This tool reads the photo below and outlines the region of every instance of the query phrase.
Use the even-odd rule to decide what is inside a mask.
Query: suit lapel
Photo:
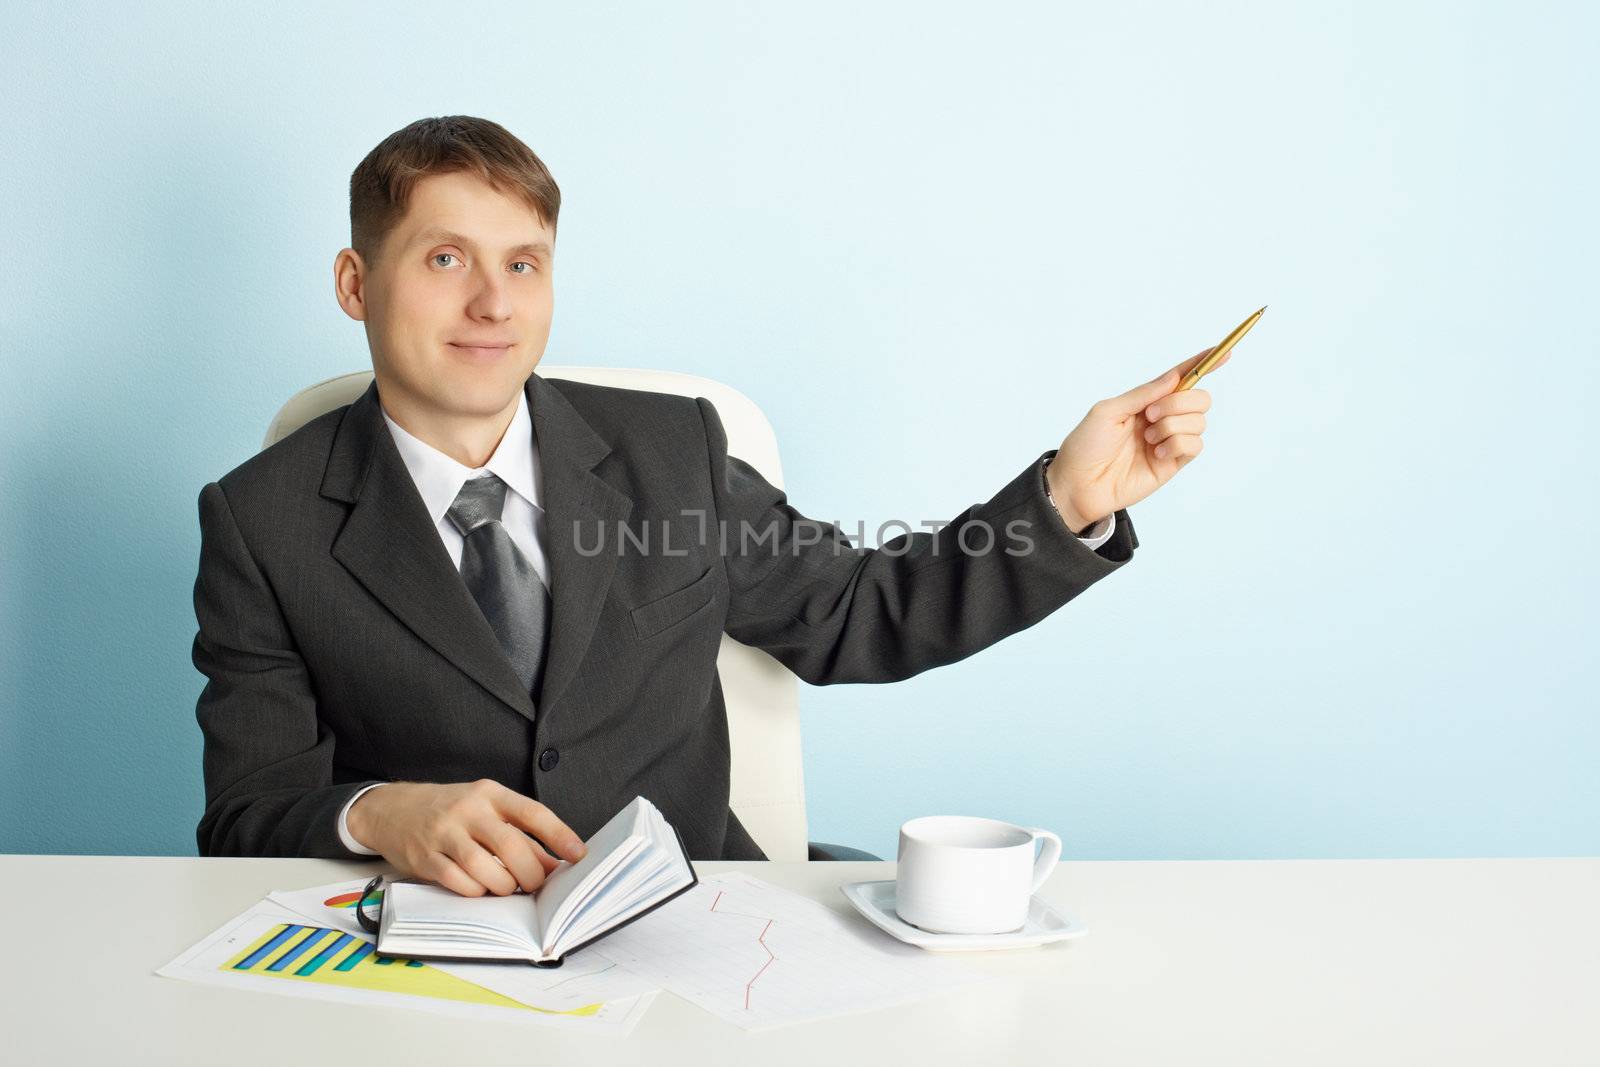
[[[354,505],[330,550],[357,580],[423,641],[530,722],[542,719],[571,679],[586,650],[615,566],[614,550],[582,556],[574,539],[575,526],[592,552],[598,521],[606,530],[605,545],[613,544],[611,524],[630,513],[632,500],[590,470],[610,449],[557,390],[536,374],[525,385],[539,448],[552,602],[550,641],[536,708],[533,694],[527,694],[447,552],[382,418],[375,380],[345,413],[335,437],[321,487],[322,495]]]
[[[549,562],[552,605],[550,640],[538,695],[540,716],[549,714],[572,679],[587,650],[616,566],[617,524],[629,517],[633,499],[592,470],[611,450],[554,385],[535,373],[526,386],[543,479],[542,494],[545,525],[545,551]]]

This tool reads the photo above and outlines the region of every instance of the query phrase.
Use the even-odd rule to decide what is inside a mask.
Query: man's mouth
[[[509,343],[501,344],[479,344],[447,342],[448,346],[460,353],[472,359],[492,359],[504,354],[512,347]]]

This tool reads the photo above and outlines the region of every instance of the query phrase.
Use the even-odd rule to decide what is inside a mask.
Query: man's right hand
[[[464,896],[509,895],[519,888],[532,893],[561,862],[540,844],[541,840],[563,858],[576,863],[588,851],[583,841],[546,806],[489,778],[467,783],[390,782],[368,790],[349,808],[346,825],[352,837],[402,870],[436,882]]]

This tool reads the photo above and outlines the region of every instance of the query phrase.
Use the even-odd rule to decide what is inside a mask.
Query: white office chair
[[[717,662],[727,710],[731,756],[731,808],[770,860],[841,859],[879,859],[874,855],[847,847],[808,841],[798,704],[799,678],[768,654],[723,635]],[[753,401],[728,385],[693,375],[660,370],[540,365],[536,372],[543,376],[618,387],[705,397],[715,405],[726,430],[729,452],[748,462],[776,487],[784,486],[773,428]],[[317,416],[357,400],[374,377],[370,370],[340,375],[302,389],[284,404],[269,424],[262,447],[272,445]]]

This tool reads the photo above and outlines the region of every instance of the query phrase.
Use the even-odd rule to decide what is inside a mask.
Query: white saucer
[[[868,920],[897,939],[929,950],[952,951],[1000,949],[1030,947],[1080,936],[1087,933],[1087,926],[1074,916],[1059,912],[1036,894],[1031,899],[1028,917],[1021,930],[1003,933],[959,934],[930,932],[905,922],[895,911],[895,880],[847,882],[840,887],[845,896]]]

